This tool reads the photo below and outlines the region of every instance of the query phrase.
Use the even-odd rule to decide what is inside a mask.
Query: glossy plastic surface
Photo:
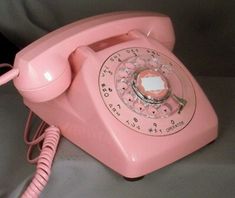
[[[151,13],[130,12],[126,13],[117,13],[91,18],[74,23],[50,34],[21,51],[16,58],[15,67],[19,68],[22,75],[13,82],[23,96],[25,104],[50,125],[54,125],[60,128],[62,135],[109,167],[122,175],[130,178],[142,176],[169,164],[191,153],[212,141],[217,137],[217,117],[211,105],[203,92],[195,80],[182,63],[170,52],[174,44],[174,34],[170,20],[167,16]],[[109,56],[122,49],[141,47],[153,49],[160,52],[175,62],[183,71],[191,83],[194,94],[195,92],[196,107],[191,119],[185,127],[176,133],[162,137],[152,136],[137,132],[116,119],[106,106],[101,95],[99,85],[99,74],[102,66]],[[37,74],[42,63],[41,77],[48,63],[56,71],[53,80],[49,82],[43,78],[34,78],[28,70],[32,68]],[[64,75],[71,79],[70,85],[62,86],[63,80],[58,83],[59,88],[49,88],[52,84],[56,87],[56,80]],[[30,96],[29,91],[36,91],[41,88],[45,91],[39,99]],[[168,121],[162,118],[155,120],[163,123]],[[68,72],[62,72],[68,67]],[[132,67],[131,63],[126,67]]]

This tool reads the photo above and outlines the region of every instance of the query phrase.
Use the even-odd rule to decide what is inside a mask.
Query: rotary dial
[[[152,49],[140,48],[127,48],[119,51],[113,54],[104,62],[100,71],[99,79],[100,91],[103,99],[107,107],[116,118],[128,127],[144,134],[160,136],[175,133],[183,128],[188,124],[192,117],[195,109],[195,96],[193,87],[191,82],[183,68],[164,55]]]

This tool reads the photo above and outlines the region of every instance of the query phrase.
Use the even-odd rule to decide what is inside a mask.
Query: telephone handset
[[[61,131],[62,135],[109,167],[125,177],[132,178],[140,177],[169,164],[191,153],[212,141],[217,137],[217,117],[211,105],[203,92],[195,80],[183,64],[175,57],[171,51],[174,45],[174,33],[170,19],[165,15],[148,12],[119,12],[93,17],[73,23],[50,33],[27,47],[17,54],[15,61],[14,68],[19,70],[19,74],[14,80],[14,84],[23,97],[26,105],[45,122],[58,127]]]

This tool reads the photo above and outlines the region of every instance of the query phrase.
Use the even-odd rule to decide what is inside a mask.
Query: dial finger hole
[[[138,102],[136,103],[135,104],[135,109],[139,112],[140,112],[144,111],[144,107],[145,109],[144,105]]]
[[[157,111],[155,107],[149,107],[148,110],[148,114],[151,116],[156,116],[157,115]]]
[[[132,63],[130,62],[126,62],[128,63],[125,63],[125,67],[129,68],[130,69],[134,69],[135,67],[136,66]]]
[[[127,78],[129,74],[127,70],[121,70],[118,72],[118,76],[121,78]]]
[[[165,105],[161,105],[158,109],[158,112],[163,115],[168,115],[172,112],[172,108],[170,104],[163,104]]]
[[[134,100],[134,97],[130,94],[125,94],[123,97],[124,101],[128,104],[132,104]]]
[[[171,66],[169,65],[162,65],[160,68],[160,69],[162,73],[163,74],[167,74],[171,72],[172,70]]]
[[[144,66],[145,64],[145,60],[144,60],[141,58],[137,58],[136,60],[136,64],[140,66]]]
[[[122,82],[120,82],[120,84],[119,82],[117,86],[118,90],[122,90],[123,91],[127,90],[128,86],[126,83]]]
[[[150,58],[148,61],[148,65],[152,67],[158,67],[159,66],[156,58]]]

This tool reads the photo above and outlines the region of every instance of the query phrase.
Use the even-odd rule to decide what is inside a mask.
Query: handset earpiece
[[[61,59],[59,55],[57,54],[44,53],[34,59],[29,61],[23,59],[28,58],[19,54],[18,54],[15,61],[14,68],[19,69],[19,75],[13,81],[15,86],[23,97],[28,100],[32,102],[43,102],[51,100],[55,98],[61,94],[69,87],[71,80],[71,71],[69,63],[67,59]]]

